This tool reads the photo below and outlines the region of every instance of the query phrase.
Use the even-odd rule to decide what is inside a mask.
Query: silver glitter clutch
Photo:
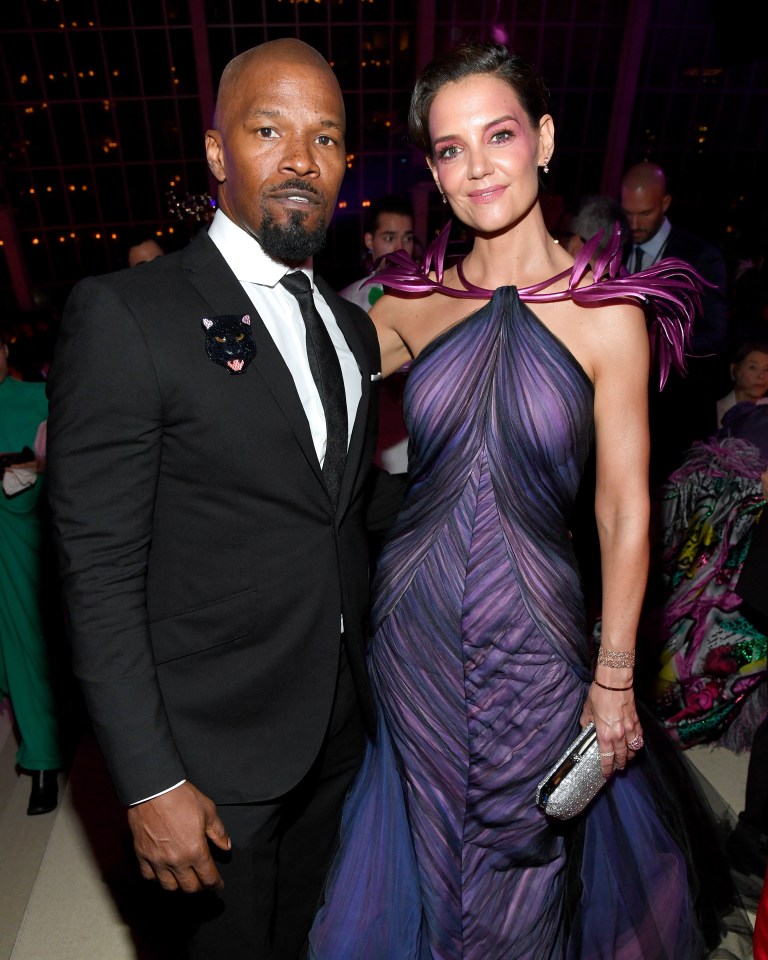
[[[547,815],[559,819],[569,819],[582,812],[607,781],[602,773],[598,742],[594,724],[590,722],[571,743],[561,757],[538,785],[536,795],[536,803]]]

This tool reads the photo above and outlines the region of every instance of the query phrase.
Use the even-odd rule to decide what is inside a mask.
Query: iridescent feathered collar
[[[579,304],[593,304],[611,301],[630,301],[638,303],[646,312],[652,351],[659,368],[660,387],[664,386],[671,367],[685,373],[685,355],[695,314],[701,307],[700,297],[702,286],[712,286],[686,262],[675,258],[663,259],[644,271],[630,275],[622,265],[622,240],[620,227],[616,224],[605,248],[598,254],[602,233],[591,238],[576,255],[573,267],[540,283],[516,290],[525,303],[550,302],[570,299]],[[403,249],[384,256],[385,266],[375,273],[375,282],[406,293],[438,292],[457,298],[490,299],[495,292],[478,287],[466,280],[459,261],[457,271],[462,288],[447,287],[443,282],[445,259],[451,224],[450,220],[426,250],[422,264],[417,264]],[[593,282],[579,286],[590,268],[590,259],[597,255],[592,270]],[[554,292],[546,289],[568,277],[566,289]],[[429,273],[434,271],[435,279],[430,278]]]

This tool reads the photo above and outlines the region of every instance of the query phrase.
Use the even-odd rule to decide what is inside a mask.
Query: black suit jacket
[[[48,382],[50,499],[74,659],[94,727],[121,799],[127,803],[148,797],[186,777],[218,803],[248,802],[280,796],[299,781],[317,754],[331,710],[339,653],[340,616],[344,617],[346,648],[366,716],[373,714],[364,663],[369,575],[364,515],[376,429],[374,376],[381,368],[375,331],[367,315],[317,280],[359,365],[362,389],[337,510],[331,509],[303,408],[289,370],[241,286],[205,230],[184,250],[136,268],[80,281],[68,299]],[[244,374],[234,375],[209,360],[204,345],[203,317],[250,314],[257,354]],[[391,520],[397,501],[392,495],[380,514]]]
[[[768,624],[768,507],[765,507],[760,518],[755,524],[745,560],[736,585],[736,592],[762,619],[760,628],[765,629]]]
[[[691,340],[687,347],[686,374],[682,376],[672,369],[664,389],[660,394],[655,370],[650,383],[651,481],[653,488],[665,482],[671,472],[680,466],[687,451],[695,440],[704,439],[716,430],[716,402],[720,394],[720,377],[721,355],[727,344],[726,265],[721,251],[714,245],[673,225],[662,253],[662,258],[678,258],[689,264],[715,287],[705,287],[701,294],[702,307],[694,319]],[[631,247],[626,259],[631,259]]]
[[[682,230],[672,225],[663,254],[664,257],[677,258],[689,263],[706,280],[715,285],[713,289],[707,286],[702,293],[702,308],[694,322],[690,353],[697,356],[720,353],[727,347],[727,270],[723,254],[716,246],[701,238]]]

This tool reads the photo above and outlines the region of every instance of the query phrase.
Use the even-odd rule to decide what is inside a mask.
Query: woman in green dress
[[[31,815],[50,812],[57,804],[57,771],[63,764],[52,684],[50,656],[46,645],[43,604],[43,530],[45,430],[47,405],[44,383],[21,381],[10,376],[8,362],[9,347],[0,333],[0,472],[3,488],[0,494],[0,697],[9,696],[20,739],[17,757],[18,768],[32,775],[32,788],[27,812]]]

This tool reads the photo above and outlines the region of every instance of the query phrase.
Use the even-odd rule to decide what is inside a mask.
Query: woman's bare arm
[[[595,509],[600,544],[602,572],[602,606],[601,645],[605,650],[633,653],[647,579],[649,556],[649,492],[648,479],[649,439],[647,405],[649,362],[649,344],[645,319],[639,307],[621,306],[603,308],[594,318],[592,346],[595,381],[595,415],[597,468]],[[626,743],[642,733],[635,707],[631,668],[598,665],[581,720],[595,719],[601,753],[615,752],[615,764],[621,768],[631,754]],[[614,757],[603,757],[604,773],[612,771]],[[608,690],[604,687],[629,688],[624,690]]]

